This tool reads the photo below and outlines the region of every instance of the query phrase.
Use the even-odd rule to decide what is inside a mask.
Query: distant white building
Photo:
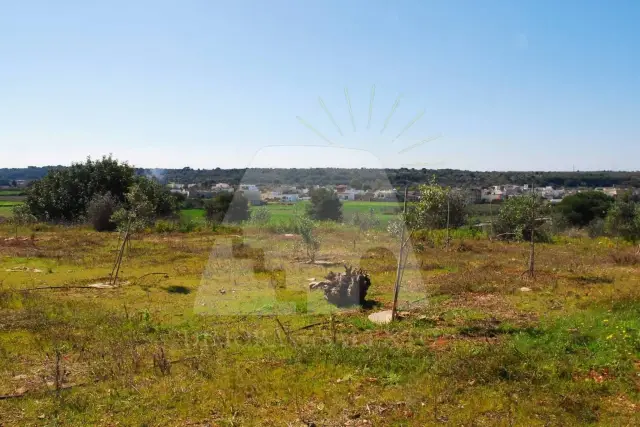
[[[248,201],[252,204],[258,204],[262,203],[262,197],[261,193],[259,189],[256,185],[250,184],[242,184],[239,186],[239,190]]]
[[[395,200],[397,195],[397,191],[394,189],[390,189],[392,190],[379,190],[374,193],[374,199],[377,200]]]
[[[187,189],[183,188],[171,188],[169,191],[170,193],[175,194],[181,194],[187,197],[189,196],[189,192]]]
[[[280,200],[283,202],[289,203],[296,202],[299,200],[299,195],[297,194],[284,194],[280,196]]]
[[[226,183],[217,183],[213,186],[212,187],[212,191],[219,192],[225,192],[223,191],[229,192],[233,192],[234,190],[232,186]]]

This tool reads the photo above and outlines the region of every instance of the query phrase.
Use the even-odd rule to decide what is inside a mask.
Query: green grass
[[[391,308],[396,260],[388,256],[363,256],[369,247],[396,246],[396,241],[380,231],[365,235],[352,247],[353,228],[320,226],[321,258],[365,265],[373,280],[368,298],[378,305],[372,309],[331,310],[319,291],[307,292],[308,278],[322,278],[330,269],[301,262],[297,239],[246,227],[243,234],[251,248],[264,248],[268,269],[286,269],[284,288],[266,271],[253,272],[253,261],[212,250],[232,237],[208,232],[137,235],[124,258],[121,278],[129,282],[116,289],[27,289],[86,285],[102,281],[110,273],[118,242],[118,233],[97,233],[83,227],[37,226],[18,230],[27,241],[4,240],[14,234],[13,227],[0,224],[0,396],[28,391],[23,397],[0,400],[0,418],[4,425],[334,425],[368,421],[373,425],[638,425],[640,421],[640,294],[638,287],[640,264],[619,264],[611,255],[618,250],[632,257],[635,249],[606,240],[568,239],[562,243],[537,245],[537,280],[526,280],[521,274],[526,267],[527,244],[490,241],[455,232],[451,250],[425,245],[408,266],[400,293],[400,311],[407,312],[402,320],[389,325],[375,325],[366,319],[372,310]],[[224,315],[201,304],[209,298],[212,308],[273,307],[286,303],[307,309],[290,316]],[[73,387],[55,392],[55,371],[64,372],[63,385]]]
[[[24,194],[24,190],[0,190],[0,196],[20,196]]]
[[[355,213],[367,213],[372,209],[383,224],[393,217],[393,213],[397,211],[397,209],[401,209],[401,204],[393,202],[373,202],[347,201],[343,203],[343,214],[346,219]],[[296,212],[303,212],[308,202],[303,201],[293,204],[271,204],[265,205],[271,214],[272,221],[275,223],[281,223],[294,216]],[[204,209],[186,209],[181,211],[181,215],[186,218],[194,220],[198,220],[204,217]],[[254,207],[249,208],[254,210]]]

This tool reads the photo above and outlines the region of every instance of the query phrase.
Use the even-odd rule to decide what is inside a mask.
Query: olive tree
[[[550,207],[547,201],[534,194],[528,194],[507,199],[503,204],[499,214],[495,229],[499,237],[530,242],[530,247],[528,267],[526,273],[533,278],[535,269],[535,245],[536,241],[543,241],[548,239],[548,235],[545,231],[545,227],[550,213]]]
[[[19,227],[28,225],[37,222],[37,218],[31,214],[27,206],[23,205],[17,205],[12,210],[12,216],[10,222],[14,225],[15,229],[15,237],[18,238],[18,231]]]

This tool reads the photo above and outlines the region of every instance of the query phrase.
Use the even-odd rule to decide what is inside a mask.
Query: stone
[[[372,322],[378,324],[387,324],[391,322],[392,320],[392,310],[384,310],[386,311],[377,312],[373,313],[368,316],[368,319]]]

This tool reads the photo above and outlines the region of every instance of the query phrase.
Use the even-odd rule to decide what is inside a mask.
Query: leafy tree
[[[123,231],[128,230],[130,234],[142,231],[156,219],[154,206],[150,201],[148,196],[145,192],[143,187],[138,184],[134,184],[126,195],[124,206],[117,210],[111,217],[111,221],[117,224],[118,230]]]
[[[109,193],[105,194],[96,194],[92,199],[87,209],[87,218],[88,220],[96,231],[112,231],[116,230],[117,226],[116,222],[112,221],[112,217],[119,208],[120,202]]]
[[[495,232],[502,238],[513,240],[522,240],[529,241],[533,235],[535,241],[548,241],[548,236],[543,227],[551,211],[548,202],[539,196],[527,194],[522,196],[512,197],[503,202],[494,227]]]
[[[534,277],[535,263],[535,242],[548,239],[547,233],[544,232],[544,228],[547,218],[550,213],[550,208],[548,202],[535,194],[529,194],[521,196],[509,198],[503,204],[499,214],[497,223],[495,228],[501,236],[515,238],[519,240],[528,240],[530,243],[530,250],[527,274],[532,278]]]
[[[320,248],[320,240],[315,234],[315,224],[312,219],[305,215],[297,215],[295,221],[297,232],[301,235],[308,259],[312,263],[313,263]]]
[[[307,213],[310,218],[316,220],[325,220],[342,221],[342,203],[335,192],[324,188],[319,188],[310,192],[311,201],[307,208]]]
[[[602,192],[598,191],[586,191],[565,197],[562,202],[557,205],[557,209],[570,225],[581,227],[585,227],[596,219],[602,219],[606,217],[609,210],[614,205],[614,199]]]
[[[120,163],[110,157],[104,157],[96,162],[89,159],[84,163],[77,163],[67,168],[51,169],[45,177],[34,183],[29,190],[25,203],[31,214],[44,221],[77,221],[83,217],[92,198],[97,194],[111,193],[113,197],[123,202],[127,191],[134,181],[134,169],[124,163]]]
[[[363,185],[362,181],[357,177],[355,177],[351,179],[350,183],[350,187],[356,189],[362,189]]]
[[[28,208],[24,204],[16,206],[12,209],[12,213],[11,222],[15,227],[15,237],[18,238],[18,227],[25,226],[37,222],[37,218],[31,214]]]
[[[419,198],[417,202],[412,204],[407,220],[407,225],[413,229],[442,229],[448,226],[457,227],[464,225],[468,214],[466,201],[464,197],[461,193],[454,191],[450,188],[436,184],[433,178],[430,184],[422,185],[418,186]]]
[[[87,215],[87,209],[95,196],[109,193],[119,203],[125,203],[127,196],[134,184],[138,187],[136,191],[144,194],[156,216],[166,216],[176,211],[177,205],[175,198],[164,187],[154,180],[141,176],[135,176],[135,170],[125,163],[121,163],[111,157],[104,157],[100,160],[93,161],[88,158],[85,163],[77,163],[67,168],[58,168],[49,170],[46,176],[40,180],[35,182],[27,192],[27,197],[25,204],[31,213],[40,220],[47,221],[56,221],[73,222],[81,220]]]
[[[633,202],[631,193],[627,193],[620,196],[607,215],[605,229],[611,234],[617,236],[634,243],[640,239],[640,204]]]
[[[163,217],[170,216],[178,210],[179,206],[178,199],[156,180],[141,176],[139,176],[134,181],[138,191],[142,193],[150,204],[154,216],[159,217]]]
[[[240,222],[249,219],[249,213],[248,200],[239,191],[234,194],[225,192],[210,200],[206,201],[204,206],[205,210],[205,216],[208,222],[220,224],[224,220],[228,222]]]

